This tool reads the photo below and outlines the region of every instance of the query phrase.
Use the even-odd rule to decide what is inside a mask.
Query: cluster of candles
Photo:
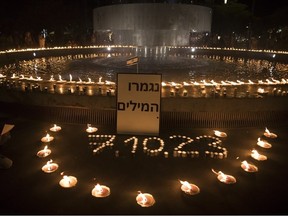
[[[217,179],[221,182],[225,183],[226,184],[232,184],[236,183],[236,179],[234,176],[225,174],[221,171],[218,171],[218,172],[213,169],[212,168],[212,172],[217,175]],[[249,163],[245,160],[241,162],[241,168],[245,171],[251,173],[258,172],[258,167],[250,163]],[[260,154],[259,154],[257,150],[253,149],[250,156],[256,160],[261,161],[267,160],[267,156]],[[259,137],[258,140],[257,145],[263,148],[271,148],[272,146],[271,144],[266,141],[262,141]],[[266,128],[264,133],[263,135],[268,138],[277,138],[277,135],[273,133],[272,133]]]
[[[173,157],[186,157],[197,158],[201,156],[217,159],[223,159],[227,158],[228,154],[227,149],[221,146],[222,142],[219,137],[227,137],[227,133],[219,131],[215,131],[218,137],[216,137],[207,135],[199,136],[194,140],[188,136],[178,135],[173,135],[168,138],[173,139],[180,138],[182,141],[178,146],[173,149]],[[143,151],[146,155],[151,156],[155,156],[164,155],[165,159],[169,157],[169,151],[163,151],[165,144],[164,140],[158,137],[148,137],[143,140]],[[93,149],[93,153],[100,153],[104,148],[109,147],[114,147],[114,141],[116,137],[115,135],[106,135],[90,134],[89,132],[88,137],[89,141],[89,145],[94,147]],[[195,142],[201,142],[203,139],[207,143],[208,141],[208,149],[203,155],[197,150],[193,150],[189,151],[184,149],[184,147]],[[124,140],[125,145],[132,142],[131,154],[135,156],[137,148],[139,142],[137,137],[134,136]],[[115,156],[118,157],[119,155],[119,150],[115,150]],[[159,145],[159,148],[155,147],[155,146]],[[150,146],[154,145],[154,148]]]
[[[139,190],[136,198],[136,202],[142,207],[150,207],[154,205],[156,201],[153,196],[149,193],[143,193]],[[200,189],[197,185],[190,183],[187,181],[178,180],[181,184],[180,188],[185,194],[190,195],[195,195],[200,193]],[[106,197],[110,195],[110,188],[104,185],[97,183],[91,191],[92,196],[101,198]],[[207,135],[196,137],[196,140],[200,141],[203,139],[211,139],[215,142],[209,143],[213,147],[219,147],[221,141],[218,137],[227,137],[226,132],[214,131],[214,133],[217,137],[207,136]],[[77,178],[75,176],[65,175],[62,171],[61,175],[63,175],[62,179],[59,181],[59,185],[65,188],[70,188],[76,186],[77,182]],[[236,178],[232,175],[226,174],[221,171],[216,171],[213,169],[211,169],[214,174],[216,174],[218,180],[223,183],[228,184],[233,184],[237,182]],[[148,141],[156,141],[160,143],[160,145],[157,151],[161,152],[164,148],[164,142],[162,139],[154,137],[144,138],[143,145],[143,151],[146,147],[146,152],[150,152],[150,155],[152,150],[149,148],[147,146]],[[112,142],[115,138],[115,135],[103,135],[89,134],[89,139],[102,139],[102,141],[107,140],[101,144],[108,144],[110,147]],[[41,169],[46,173],[51,173],[57,170],[59,166],[50,159]],[[172,135],[169,139],[179,138],[186,141],[184,141],[178,145],[177,149],[181,149],[186,145],[195,141],[189,137],[185,136],[177,135]],[[249,172],[257,172],[258,168],[254,165],[249,163],[245,160],[241,162],[241,167],[244,171]],[[37,156],[41,157],[45,157],[50,155],[51,151],[46,144],[45,148],[37,153]],[[268,159],[267,157],[258,153],[254,148],[251,155],[255,159],[260,161]],[[134,136],[124,141],[126,144],[134,139],[132,151],[136,151],[138,142],[138,138]],[[264,136],[271,138],[275,138],[278,136],[276,134],[272,133],[266,128]],[[50,128],[50,131],[56,132],[61,130],[61,127],[54,124],[54,127]],[[48,139],[41,139],[42,142],[51,142],[52,140],[50,135]],[[266,146],[260,145],[261,147],[266,148]],[[106,139],[109,138],[109,141]]]
[[[131,141],[134,140],[132,147],[131,153],[134,155],[136,153],[138,142],[138,138],[134,136],[132,137],[127,139],[123,142],[126,144]]]
[[[209,142],[208,145],[208,150],[205,151],[205,157],[208,157],[216,159],[222,159],[227,158],[228,153],[227,149],[221,146],[222,142],[218,137],[214,137],[209,135],[204,135],[202,136],[197,136],[195,140],[195,142],[199,143],[203,140],[205,142]],[[186,139],[184,142],[180,143],[180,145],[179,146],[174,148],[173,155],[175,157],[189,157],[196,158],[200,156],[200,152],[196,150],[192,151],[183,151],[182,149],[185,145],[190,144],[194,142],[194,140],[189,137],[185,136],[177,135],[170,136],[170,140],[171,139],[177,138]],[[218,136],[225,137],[228,135],[224,132],[217,131],[219,135]]]
[[[114,141],[116,137],[115,135],[97,135],[93,134],[88,136],[90,141],[89,144],[91,146],[93,146],[93,152],[94,154],[102,152],[104,148],[110,147],[110,148],[114,146],[113,140]],[[99,141],[100,139],[100,143]]]
[[[46,136],[42,137],[41,140],[42,142],[47,144],[43,149],[38,151],[37,154],[38,157],[43,158],[44,158],[50,155],[52,151],[48,147],[50,144],[54,139],[55,138],[48,133],[47,132]],[[50,173],[54,172],[58,169],[59,165],[52,160],[51,158],[42,168],[42,171],[46,173]],[[61,130],[61,127],[55,124],[54,125],[54,126],[50,128],[50,131],[55,132],[57,132]]]
[[[164,142],[161,138],[153,137],[148,137],[150,138],[145,138],[143,141],[143,149],[144,153],[145,153],[150,156],[157,156],[163,151],[164,147]],[[156,149],[151,149],[148,144],[148,141],[155,141],[159,142],[160,145],[159,145],[158,149],[154,148]]]
[[[64,188],[70,188],[76,186],[76,185],[78,181],[76,177],[74,176],[68,175],[64,175],[64,171],[60,174],[64,177],[59,181],[59,185]],[[92,189],[91,194],[96,197],[105,197],[110,195],[110,188],[104,185],[100,185],[98,184]],[[53,162],[52,158],[42,167],[42,171],[46,173],[52,173],[58,170],[59,166],[57,163]],[[46,157],[51,154],[51,150],[50,149],[49,150],[47,144],[43,149],[37,152],[37,156],[41,158]],[[55,137],[51,136],[47,133],[46,137],[42,137],[41,141],[46,143],[50,143],[54,138]],[[62,129],[61,127],[55,124],[54,125],[54,126],[50,128],[50,131],[54,132],[58,132]],[[92,131],[96,132],[95,128],[88,124],[87,132],[90,133]]]
[[[245,160],[241,162],[241,167],[244,171],[249,172],[256,172],[258,171],[258,167],[250,163],[249,163]],[[261,154],[255,149],[254,148],[251,152],[251,157],[259,161],[263,161],[267,160],[267,156]],[[268,149],[272,147],[272,146],[268,141],[262,140],[261,141],[260,136],[257,141],[257,145],[263,148]],[[265,130],[263,134],[266,138],[273,138],[271,139],[277,138],[277,135],[275,133],[271,133],[266,127]]]

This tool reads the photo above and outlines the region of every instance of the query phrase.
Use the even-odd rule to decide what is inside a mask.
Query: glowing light
[[[257,160],[260,161],[262,161],[267,160],[267,156],[260,154],[259,154],[257,150],[253,149],[251,152],[251,157],[252,157]]]
[[[147,193],[141,193],[141,191],[139,191],[137,196],[136,199],[137,203],[142,207],[149,207],[154,205],[155,204],[155,200],[153,196],[151,194]]]
[[[101,185],[97,183],[97,185],[93,188],[91,192],[92,196],[98,197],[102,198],[100,197],[106,197],[110,195],[110,188],[104,185]]]
[[[222,172],[221,171],[217,172],[213,169],[212,168],[212,172],[217,175],[217,179],[221,182],[227,184],[232,184],[236,183],[236,178],[231,175],[227,175]]]
[[[187,194],[191,195],[195,195],[199,193],[200,193],[200,191],[199,187],[194,184],[190,184],[189,182],[185,181],[183,181],[179,180],[182,185],[181,186],[181,190]]]
[[[50,142],[54,140],[54,137],[49,135],[47,132],[46,136],[41,138],[41,141],[44,142]]]
[[[258,168],[254,165],[250,164],[245,160],[246,161],[242,161],[241,164],[241,168],[247,172],[257,172],[258,170]]]
[[[61,127],[55,124],[54,125],[54,126],[50,128],[50,131],[56,132],[61,130]]]
[[[70,188],[76,186],[77,182],[77,178],[73,176],[70,176],[64,175],[62,179],[61,179],[59,183],[62,187],[66,188]],[[63,175],[63,173],[60,174]]]
[[[46,157],[51,154],[51,150],[47,148],[49,147],[47,145],[44,147],[45,148],[37,152],[37,156],[43,158],[41,157]]]
[[[215,136],[222,137],[227,137],[227,134],[225,132],[217,131],[219,130],[214,130],[214,132]]]
[[[259,136],[257,143],[257,145],[263,148],[266,148],[267,149],[272,147],[272,145],[266,141],[261,140]]]
[[[42,171],[44,171],[46,173],[51,173],[57,170],[58,168],[58,164],[52,162],[54,161],[50,160],[42,167]]]
[[[277,135],[275,133],[271,133],[267,128],[266,126],[265,130],[264,135],[265,136],[269,138],[277,138]]]

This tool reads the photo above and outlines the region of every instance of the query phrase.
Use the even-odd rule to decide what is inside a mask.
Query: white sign
[[[161,80],[162,78],[160,74],[123,74],[119,73],[117,79],[117,133],[122,134],[154,135],[159,135],[160,113],[161,89]]]

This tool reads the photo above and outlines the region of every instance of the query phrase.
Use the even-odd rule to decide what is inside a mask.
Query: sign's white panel
[[[161,88],[161,80],[162,78],[160,74],[123,74],[119,73],[117,80],[117,133],[121,134],[158,135],[159,133],[160,116]]]

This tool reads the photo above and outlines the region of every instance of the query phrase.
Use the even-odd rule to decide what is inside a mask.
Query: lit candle
[[[271,133],[266,127],[265,129],[264,136],[268,137],[269,138],[277,138],[277,135],[275,133]]]
[[[44,142],[49,142],[53,141],[54,137],[49,135],[48,132],[46,136],[41,138],[41,141]]]
[[[104,185],[101,185],[97,183],[97,185],[93,188],[91,193],[92,195],[93,196],[103,198],[101,197],[106,197],[110,195],[110,188]]]
[[[221,171],[217,172],[212,169],[212,172],[216,174],[217,175],[217,179],[221,182],[225,183],[226,184],[231,184],[236,183],[236,179],[235,177],[231,175],[227,175],[222,172]]]
[[[73,176],[71,176],[63,175],[63,177],[60,181],[59,183],[62,187],[66,188],[70,188],[75,186],[77,183],[77,178]]]
[[[199,193],[200,191],[199,187],[194,184],[190,184],[189,182],[185,181],[183,181],[179,180],[182,185],[181,186],[181,190],[187,194],[191,195],[195,195]]]
[[[257,145],[263,148],[267,148],[265,149],[270,148],[273,146],[271,144],[266,141],[264,141],[259,138],[258,137]]]
[[[166,150],[164,153],[164,157],[167,158],[168,158],[169,154]]]
[[[260,161],[262,161],[267,160],[267,156],[259,154],[257,150],[253,149],[251,153],[251,157],[252,157],[257,160]]]
[[[142,207],[149,207],[155,204],[155,200],[154,198],[151,194],[147,193],[141,193],[141,191],[139,191],[137,196],[136,199],[137,203]]]
[[[242,161],[241,163],[241,167],[244,171],[249,172],[257,172],[258,170],[258,168],[254,165],[250,164],[246,161]]]
[[[214,130],[214,132],[215,136],[222,137],[227,137],[227,134],[225,132],[217,131],[219,130]]]
[[[42,168],[42,172],[43,171],[46,173],[51,173],[57,170],[59,166],[58,165],[58,164],[52,162],[52,160],[48,161]]]
[[[95,127],[91,127],[91,124],[87,124],[87,127],[86,132],[91,133],[93,133],[97,131],[98,129]]]
[[[45,157],[49,155],[50,155],[51,151],[50,148],[49,150],[47,145],[43,148],[45,149],[43,149],[39,151],[38,150],[37,156],[40,157]]]
[[[55,123],[54,126],[50,128],[50,131],[56,132],[61,130],[61,127],[56,125]]]

